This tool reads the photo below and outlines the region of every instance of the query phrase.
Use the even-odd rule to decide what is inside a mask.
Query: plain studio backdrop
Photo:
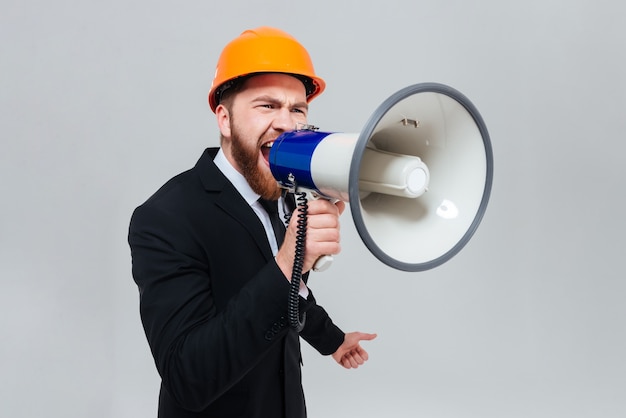
[[[359,132],[376,107],[398,89],[421,82],[442,82],[466,94],[482,114],[491,135],[495,164],[493,191],[485,219],[468,245],[448,263],[423,273],[398,272],[377,261],[362,244],[347,210],[342,222],[343,251],[329,271],[312,275],[310,283],[319,300],[343,329],[378,332],[378,339],[366,344],[371,359],[364,367],[348,372],[304,345],[304,383],[310,417],[626,417],[625,195],[626,87],[626,6],[616,1],[356,1],[152,1],[4,0],[0,17],[0,307],[0,417],[155,417],[159,382],[142,329],[126,236],[131,212],[170,177],[194,165],[204,147],[218,145],[218,131],[206,99],[220,50],[245,29],[270,24],[293,34],[310,50],[318,74],[327,80],[327,91],[312,103],[310,122],[326,131]]]

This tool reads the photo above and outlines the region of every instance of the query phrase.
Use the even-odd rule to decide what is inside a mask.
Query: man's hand
[[[359,341],[366,341],[373,340],[378,335],[359,332],[352,332],[345,335],[343,343],[332,356],[335,361],[346,369],[357,368],[369,359],[367,351],[362,348]]]
[[[309,271],[321,255],[334,255],[340,253],[340,227],[339,218],[345,209],[345,202],[340,201],[333,203],[325,199],[318,199],[308,201],[308,212],[305,251],[302,273]],[[286,277],[290,279],[295,253],[297,226],[298,208],[293,214],[289,225],[286,231],[285,239],[276,257],[276,261]]]

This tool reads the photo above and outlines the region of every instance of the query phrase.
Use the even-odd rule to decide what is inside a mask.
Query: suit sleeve
[[[302,338],[322,355],[329,355],[335,352],[343,342],[345,334],[340,328],[335,325],[323,307],[317,304],[311,289],[310,294],[301,310],[306,313],[306,320],[305,325],[300,334]]]
[[[205,250],[194,238],[194,231],[178,217],[151,205],[143,205],[136,209],[131,220],[128,237],[131,250],[133,276],[140,290],[140,311],[143,325],[162,383],[172,397],[186,409],[200,412],[249,372],[262,358],[289,330],[285,317],[289,285],[273,259],[261,268],[221,310],[216,309],[211,283],[218,278],[211,277]],[[335,335],[336,330],[331,327],[331,334],[327,334],[328,319],[316,304],[307,302],[303,309],[311,311],[310,333],[318,346],[328,350],[324,335]]]

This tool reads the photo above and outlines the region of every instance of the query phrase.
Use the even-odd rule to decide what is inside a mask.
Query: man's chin
[[[262,189],[264,193],[259,193],[264,198],[270,200],[274,200],[280,198],[281,191],[279,186],[277,182],[271,173],[269,161],[264,159],[261,163],[260,171],[259,176]]]
[[[280,197],[281,193],[281,189],[275,181],[274,180],[272,185],[268,184],[264,191],[265,192],[260,194],[264,199],[271,200],[276,200]]]
[[[246,176],[249,184],[255,192],[265,199],[270,200],[275,200],[279,198],[281,194],[281,189],[268,168],[264,168],[255,174]]]

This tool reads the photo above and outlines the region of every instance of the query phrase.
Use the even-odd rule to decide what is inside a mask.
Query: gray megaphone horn
[[[270,168],[278,183],[286,189],[295,187],[321,197],[349,202],[354,223],[363,242],[379,260],[396,269],[407,271],[421,271],[433,268],[449,260],[467,244],[481,221],[488,203],[493,178],[493,155],[488,131],[478,110],[463,94],[448,86],[436,83],[421,83],[401,89],[382,103],[371,116],[360,133],[331,133],[309,128],[284,133],[275,141],[269,156]]]

